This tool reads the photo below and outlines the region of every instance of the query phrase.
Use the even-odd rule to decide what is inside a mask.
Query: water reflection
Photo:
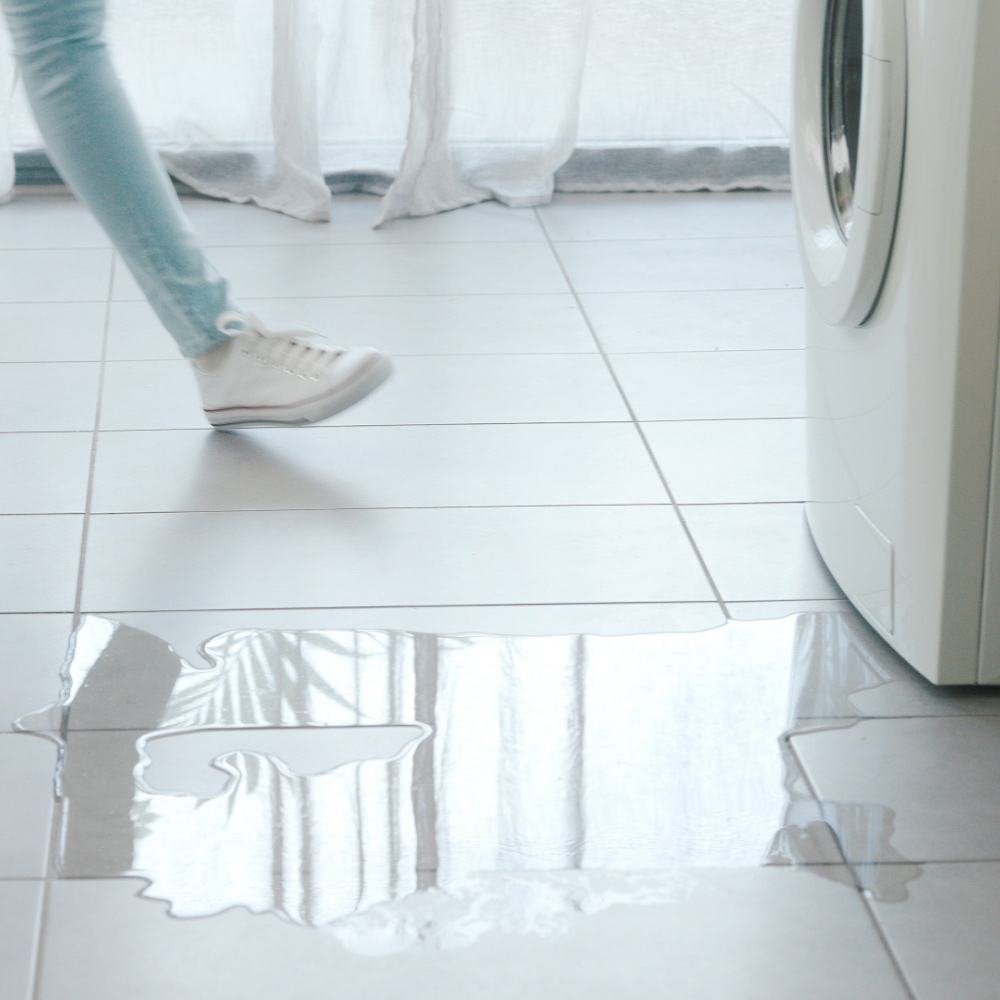
[[[841,845],[860,862],[891,858],[892,814],[878,805],[817,803],[795,758],[788,736],[814,728],[851,725],[857,714],[848,695],[890,680],[883,658],[891,655],[853,615],[803,614],[775,621],[735,622],[707,632],[617,637],[583,636],[512,638],[363,631],[237,631],[218,636],[202,648],[210,667],[190,666],[159,638],[108,619],[88,615],[74,635],[58,704],[19,721],[20,729],[51,734],[62,745],[56,790],[63,807],[58,859],[60,877],[138,875],[150,880],[145,895],[169,901],[175,916],[200,916],[238,905],[330,930],[356,950],[379,954],[429,940],[440,945],[468,943],[489,928],[549,933],[614,903],[662,902],[684,892],[689,868],[805,863],[843,879]],[[900,868],[861,864],[862,879],[883,899],[906,893],[890,879]]]

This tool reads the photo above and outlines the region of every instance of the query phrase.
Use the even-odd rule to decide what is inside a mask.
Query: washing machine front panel
[[[892,248],[904,151],[906,104],[906,29],[905,0],[801,0],[798,10],[795,87],[795,133],[792,152],[793,181],[796,190],[800,240],[809,292],[827,323],[860,325],[872,313],[882,287]]]
[[[1000,5],[994,0],[906,0],[907,65],[906,157],[894,242],[875,306],[860,326],[849,315],[834,321],[812,279],[808,284],[809,521],[819,549],[839,584],[876,629],[916,668],[936,683],[1000,682],[1000,496],[1000,464],[993,458],[1000,302],[1000,59]],[[795,191],[800,226],[811,195]],[[988,525],[994,531],[993,566],[985,555]],[[807,229],[802,234],[804,266],[809,270]],[[991,501],[990,464],[997,474]],[[858,149],[864,153],[864,124]]]

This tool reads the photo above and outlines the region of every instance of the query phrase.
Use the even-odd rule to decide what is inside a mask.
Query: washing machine
[[[1000,684],[1000,423],[998,419],[998,341],[1000,337],[1000,0],[800,0],[797,14],[792,159],[794,200],[807,295],[808,521],[818,549],[841,588],[874,628],[918,671],[937,684]]]

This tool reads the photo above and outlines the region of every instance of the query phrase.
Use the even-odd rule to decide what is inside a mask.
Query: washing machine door
[[[907,63],[905,0],[800,0],[798,9],[792,151],[792,175],[804,272],[811,299],[825,323],[836,326],[863,324],[875,308],[885,277],[892,248],[902,176],[905,131]]]

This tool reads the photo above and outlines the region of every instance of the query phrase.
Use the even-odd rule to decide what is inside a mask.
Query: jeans
[[[175,338],[183,354],[189,357],[208,351],[226,339],[214,326],[218,314],[236,308],[230,299],[227,283],[205,259],[161,161],[147,142],[110,61],[104,38],[105,0],[1,0],[15,44],[15,51],[33,112],[55,167],[77,196],[87,204],[116,247],[165,327]]]

